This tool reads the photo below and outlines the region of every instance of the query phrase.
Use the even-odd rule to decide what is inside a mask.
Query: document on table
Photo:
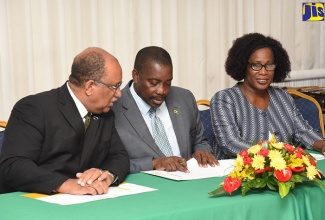
[[[325,159],[325,156],[322,154],[318,154],[310,153],[311,157],[312,156],[317,160],[321,160]]]
[[[158,189],[155,189],[130,183],[123,183],[118,186],[114,187],[109,187],[109,191],[107,194],[91,196],[92,195],[76,195],[64,194],[48,195],[33,193],[24,194],[21,196],[25,196],[25,197],[37,199],[46,202],[53,203],[61,205],[69,205],[89,202],[99,200],[118,197],[147,192],[153,191]]]
[[[144,173],[158,176],[170,179],[179,181],[184,180],[190,180],[208,178],[215,177],[219,177],[227,175],[233,170],[234,166],[234,159],[220,160],[218,160],[220,164],[219,166],[215,166],[215,167],[208,166],[207,168],[201,167],[199,167],[196,159],[195,158],[191,158],[191,159],[187,161],[188,171],[189,169],[190,173],[186,173],[179,171],[170,172],[164,171],[155,170],[147,171],[141,171]]]

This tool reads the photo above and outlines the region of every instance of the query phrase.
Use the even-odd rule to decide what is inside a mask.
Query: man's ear
[[[89,80],[84,84],[85,90],[85,92],[87,96],[90,96],[92,94],[95,84],[94,80]]]
[[[137,70],[135,69],[133,69],[132,73],[132,77],[135,84],[137,84],[139,79],[139,74]]]

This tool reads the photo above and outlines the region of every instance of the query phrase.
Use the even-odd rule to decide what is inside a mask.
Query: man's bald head
[[[105,61],[110,59],[117,61],[115,57],[106,51],[100,48],[96,47],[91,47],[86,49],[76,56],[74,59],[71,70],[71,73],[69,77],[69,81],[73,84],[79,87],[89,80],[99,80],[105,73]]]

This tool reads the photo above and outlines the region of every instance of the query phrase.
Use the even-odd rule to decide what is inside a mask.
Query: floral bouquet
[[[210,195],[219,196],[224,195],[226,192],[230,194],[241,186],[242,195],[245,196],[250,189],[263,189],[267,187],[272,190],[279,190],[279,193],[282,199],[289,193],[290,189],[293,189],[296,183],[301,183],[307,181],[314,181],[325,189],[325,184],[319,179],[324,179],[321,171],[316,168],[316,160],[309,154],[299,147],[295,147],[289,144],[275,141],[276,140],[273,134],[271,141],[263,141],[251,147],[247,150],[243,150],[237,157],[234,163],[234,169],[225,179],[219,188],[209,193]]]

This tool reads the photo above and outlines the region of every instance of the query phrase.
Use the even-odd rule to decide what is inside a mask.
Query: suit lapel
[[[125,116],[135,131],[139,136],[147,145],[161,157],[165,157],[165,156],[161,151],[157,145],[152,137],[150,132],[137,105],[133,98],[129,89],[129,83],[123,90],[123,96],[124,98],[122,103],[123,111],[124,116]]]
[[[67,88],[67,87],[66,83],[59,89],[60,104],[59,108],[61,112],[65,118],[73,128],[80,137],[83,136],[84,130],[84,128],[82,120],[78,110]]]
[[[184,109],[180,106],[178,101],[177,100],[177,94],[171,94],[173,93],[173,89],[171,88],[169,94],[166,99],[166,103],[168,110],[172,123],[180,150],[181,156],[186,158],[188,154],[188,146],[190,143],[188,142],[189,138],[187,133],[186,132],[184,121]]]
[[[79,112],[67,88],[66,83],[59,89],[60,104],[59,108],[62,113],[73,129],[75,130],[77,138],[84,140],[82,146],[80,146],[80,155],[81,153],[80,168],[83,164],[87,164],[86,159],[90,159],[90,155],[94,147],[95,147],[93,143],[95,139],[96,132],[99,126],[100,121],[98,116],[93,116],[90,124],[86,133],[86,135],[84,131],[84,124],[81,117]]]

